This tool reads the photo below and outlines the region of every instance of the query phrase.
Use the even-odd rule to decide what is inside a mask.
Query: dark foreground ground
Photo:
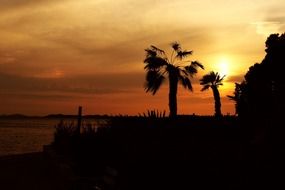
[[[148,190],[213,189],[239,190],[244,189],[285,189],[285,130],[280,125],[267,128],[262,122],[239,125],[234,118],[225,118],[221,119],[192,117],[194,118],[182,118],[175,120],[165,118],[161,119],[137,118],[114,118],[108,127],[93,129],[85,126],[79,134],[73,125],[59,125],[55,134],[55,142],[49,146],[44,146],[44,153],[34,153],[30,154],[0,157],[0,190],[29,189],[50,190],[95,190]]]
[[[30,154],[17,155],[0,157],[0,189],[3,190],[59,190],[64,190],[66,189],[62,183],[60,178],[57,176],[57,172],[54,172],[49,166],[47,161],[44,157],[43,153],[28,153]]]
[[[224,174],[217,178],[217,173],[222,172],[219,168],[211,167],[206,166],[208,162],[203,161],[204,165],[199,162],[191,166],[181,166],[179,163],[173,164],[180,167],[175,169],[165,165],[160,168],[163,172],[151,173],[148,178],[160,179],[163,184],[171,184],[171,189],[175,189],[175,185],[179,189],[187,188],[189,185],[195,189],[207,189],[213,187],[218,187],[221,189],[258,189],[263,187],[266,189],[283,189],[285,180],[284,176],[284,172],[282,168],[278,167],[274,169],[269,167],[274,163],[262,163],[260,167],[255,167],[259,162],[246,160],[243,164],[239,163],[235,164],[230,164],[231,168],[226,168],[228,175]],[[86,188],[79,188],[70,184],[65,184],[56,171],[51,168],[43,153],[31,153],[29,154],[17,155],[0,157],[0,189],[5,190],[74,190],[76,189],[81,190]],[[141,179],[139,183],[133,184],[137,189],[141,189],[146,185],[152,185]],[[174,185],[173,182],[181,181],[177,179],[173,179],[174,176],[186,179],[181,179],[184,183]],[[131,168],[134,170],[144,171],[144,166],[140,165],[139,167]],[[174,172],[171,178],[167,177],[169,170]],[[175,173],[175,170],[184,171],[184,174]],[[188,175],[195,170],[195,175]],[[156,186],[156,189],[161,189],[160,186]],[[147,189],[155,189],[149,186]],[[168,189],[167,187],[163,186],[163,189]],[[191,183],[195,186],[190,185]]]

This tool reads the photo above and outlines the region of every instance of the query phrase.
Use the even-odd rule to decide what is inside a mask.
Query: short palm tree
[[[204,69],[203,65],[195,61],[191,61],[187,60],[187,57],[192,54],[192,51],[182,50],[180,44],[176,42],[171,44],[172,50],[171,56],[169,59],[164,51],[154,46],[150,46],[149,48],[145,49],[146,53],[146,58],[144,59],[146,74],[146,79],[145,88],[146,92],[150,92],[154,95],[163,83],[167,77],[168,78],[169,84],[169,103],[170,117],[174,117],[177,116],[177,92],[178,82],[180,82],[184,88],[193,91],[192,85],[190,79],[192,77],[198,72],[198,68]]]
[[[218,88],[221,84],[222,85],[224,84],[222,82],[225,76],[221,77],[219,73],[217,71],[216,73],[212,71],[211,72],[203,76],[201,80],[200,79],[200,84],[204,87],[200,90],[203,91],[207,90],[210,88],[212,89],[215,102],[215,116],[219,117],[222,116],[221,109],[220,92],[219,94]]]

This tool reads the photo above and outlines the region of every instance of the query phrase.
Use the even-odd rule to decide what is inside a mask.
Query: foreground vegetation
[[[57,128],[53,145],[58,152],[72,160],[72,166],[77,175],[96,179],[93,185],[101,189],[181,189],[188,188],[203,189],[213,187],[228,189],[240,189],[246,186],[271,185],[273,180],[278,180],[277,171],[284,169],[284,157],[282,150],[269,140],[270,136],[264,136],[254,129],[243,125],[234,115],[218,119],[214,117],[181,116],[175,119],[171,118],[125,117],[113,117],[106,126],[97,128],[88,124],[83,125],[80,134],[76,133],[76,125],[61,123]]]

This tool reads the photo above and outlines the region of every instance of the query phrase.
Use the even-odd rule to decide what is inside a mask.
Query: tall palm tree
[[[144,59],[146,74],[146,79],[145,88],[146,92],[150,92],[154,95],[163,83],[167,77],[169,81],[169,103],[170,117],[175,117],[177,114],[177,92],[178,82],[180,82],[184,88],[193,91],[192,85],[190,79],[192,77],[198,72],[198,68],[204,69],[203,65],[195,61],[190,61],[186,58],[193,53],[191,51],[183,50],[178,42],[171,43],[172,51],[170,59],[164,51],[152,45],[149,48],[145,49],[146,53],[146,58]]]
[[[222,85],[224,84],[222,82],[225,76],[225,74],[222,78],[218,72],[214,73],[216,72],[211,71],[211,72],[203,76],[201,80],[200,79],[200,84],[204,87],[200,90],[203,91],[207,90],[210,88],[212,89],[215,102],[215,116],[219,117],[222,116],[221,109],[220,92],[219,94],[218,88],[221,84]]]

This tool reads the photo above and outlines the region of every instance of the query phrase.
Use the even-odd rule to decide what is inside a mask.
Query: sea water
[[[0,156],[17,154],[21,154],[35,152],[41,152],[43,148],[43,145],[47,145],[52,143],[55,130],[55,126],[59,123],[61,119],[56,119],[38,118],[34,119],[30,118],[18,119],[6,119],[0,118]],[[66,122],[73,122],[71,121],[77,122],[74,120],[63,120]],[[93,121],[89,121],[92,123]]]

